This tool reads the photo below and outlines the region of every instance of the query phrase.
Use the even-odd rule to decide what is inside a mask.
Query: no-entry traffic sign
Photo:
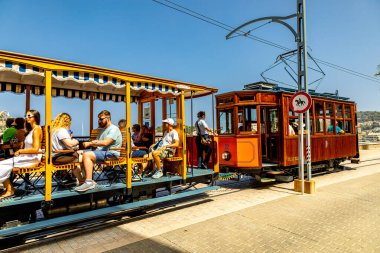
[[[305,92],[297,92],[292,96],[290,105],[292,110],[296,113],[303,113],[310,109],[312,102],[311,96]]]

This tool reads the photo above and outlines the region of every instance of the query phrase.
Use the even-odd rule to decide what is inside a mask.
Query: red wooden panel
[[[356,135],[332,135],[328,136],[311,136],[311,150],[312,162],[322,161],[353,156],[356,155]],[[298,138],[284,138],[285,155],[285,159],[283,161],[283,166],[290,166],[298,164]],[[306,158],[306,148],[304,152]],[[304,143],[305,149],[306,147],[306,143]]]

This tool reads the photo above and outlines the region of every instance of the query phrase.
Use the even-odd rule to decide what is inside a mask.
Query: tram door
[[[263,161],[277,162],[279,159],[278,155],[279,155],[280,138],[279,119],[279,108],[275,107],[261,107],[260,110],[261,133],[262,155]]]

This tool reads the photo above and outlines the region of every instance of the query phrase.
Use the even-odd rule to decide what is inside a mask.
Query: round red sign
[[[297,92],[292,96],[290,105],[292,110],[296,113],[303,113],[310,109],[312,102],[311,96],[305,92]]]

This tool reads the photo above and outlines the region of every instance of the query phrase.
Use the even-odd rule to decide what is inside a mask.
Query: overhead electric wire
[[[213,19],[205,16],[194,11],[190,11],[193,13],[190,13],[185,11],[169,5],[165,3],[161,2],[157,0],[151,0],[153,1],[167,7],[175,10],[193,17],[223,29],[227,31],[233,31],[233,27],[218,21],[211,22],[210,20],[215,20]],[[245,37],[252,39],[271,46],[274,47],[284,50],[289,50],[291,49],[282,46],[270,41],[263,39],[259,37],[248,34]],[[239,31],[241,36],[247,34],[247,32],[241,31]],[[171,1],[165,0],[166,1],[171,3]],[[186,9],[185,7],[181,7],[181,8]],[[176,6],[181,6],[177,4],[176,4]],[[206,17],[208,20],[202,17]]]
[[[210,24],[218,27],[227,31],[233,31],[234,27],[202,14],[180,5],[169,0],[163,0],[177,7],[175,7],[157,0],[151,0],[157,3],[180,12],[198,19]],[[380,79],[376,77],[364,74],[357,71],[346,68],[317,58],[313,58],[318,62],[328,67],[365,79],[373,82],[380,83]],[[232,37],[242,36],[262,43],[285,51],[290,51],[291,49],[265,39],[255,36],[251,35],[250,32],[270,23],[268,22],[264,24],[257,27],[246,32],[242,31],[241,30],[237,31],[237,35]]]

